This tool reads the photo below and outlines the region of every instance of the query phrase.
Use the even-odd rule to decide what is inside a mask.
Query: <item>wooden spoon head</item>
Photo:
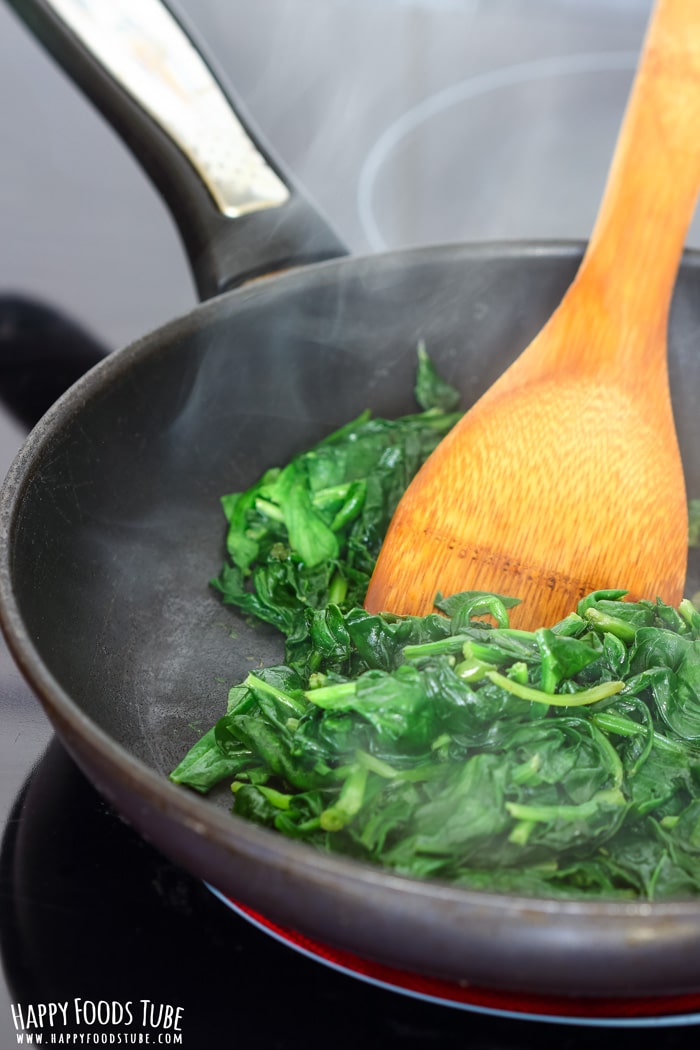
[[[657,598],[676,605],[682,597],[687,561],[687,506],[684,482],[669,400],[662,389],[652,389],[646,399],[623,385],[581,374],[535,379],[523,386],[498,382],[446,437],[411,483],[396,512],[378,560],[365,602],[367,610],[423,615],[432,610],[436,595],[468,590],[490,591],[523,599],[512,611],[511,624],[529,629],[553,624],[573,610],[579,599],[595,589],[628,589],[630,598]]]
[[[687,503],[668,390],[665,337],[669,305],[680,257],[700,185],[700,3],[696,0],[657,0],[596,223],[579,273],[548,325],[435,452],[402,499],[381,552],[366,598],[367,609],[419,614],[430,611],[437,591],[486,590],[522,598],[523,603],[512,622],[526,627],[552,623],[567,614],[588,591],[611,588],[628,590],[631,597],[661,598],[674,605],[682,598],[687,558]]]

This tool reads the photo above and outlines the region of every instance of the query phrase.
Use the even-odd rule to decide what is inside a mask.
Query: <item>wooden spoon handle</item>
[[[601,328],[591,342],[591,352],[600,354],[602,363],[615,358],[618,367],[633,364],[635,369],[643,368],[645,347],[651,359],[664,355],[669,306],[680,260],[700,185],[700,0],[658,0],[649,28],[602,201],[587,252],[571,293],[586,297],[585,312],[589,325],[597,313]],[[619,332],[629,332],[631,337],[620,342]]]

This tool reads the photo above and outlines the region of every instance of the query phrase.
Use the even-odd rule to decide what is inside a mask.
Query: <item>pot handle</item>
[[[184,26],[160,0],[8,0],[19,16],[118,132],[153,181],[170,210],[182,237],[200,297],[205,299],[252,278],[292,266],[346,254],[347,248],[253,131]]]

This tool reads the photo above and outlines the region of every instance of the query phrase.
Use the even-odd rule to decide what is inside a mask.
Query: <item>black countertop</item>
[[[439,241],[586,236],[592,223],[650,4],[642,0],[202,0],[180,5],[274,148],[330,218],[354,253]],[[191,1050],[239,1046],[267,1048],[386,1047],[576,1047],[619,1039],[620,1031],[499,1018],[422,1002],[353,979],[288,949],[228,910],[209,891],[142,842],[103,802],[67,757],[5,648],[0,643],[0,805],[4,826],[0,882],[0,941],[5,975],[0,985],[0,1048],[16,1046],[16,1006],[82,1001],[141,1005],[141,999],[181,1009],[182,1043]],[[164,206],[127,151],[5,7],[0,6],[0,475],[5,473],[32,419],[92,355],[124,344],[192,306],[196,299],[179,240]],[[695,1045],[695,1028],[672,1027],[630,1034],[638,1043],[671,1048]],[[81,1030],[56,1023],[43,1039]],[[8,394],[24,405],[20,418],[5,406]],[[689,243],[699,242],[697,223]],[[108,1024],[100,1032],[124,1031]]]

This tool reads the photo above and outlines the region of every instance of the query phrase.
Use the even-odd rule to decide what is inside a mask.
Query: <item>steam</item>
[[[368,153],[360,171],[357,194],[357,208],[364,233],[373,250],[382,250],[388,247],[388,238],[382,231],[376,207],[377,184],[384,169],[395,160],[410,139],[419,134],[427,123],[466,103],[483,98],[493,93],[506,91],[519,86],[563,78],[594,75],[607,72],[633,74],[637,60],[637,53],[624,51],[558,56],[543,58],[490,70],[463,79],[423,99],[403,113],[383,131]],[[462,214],[462,206],[455,200],[454,206],[456,215]],[[479,185],[473,184],[471,192],[479,193]],[[480,149],[480,143],[474,143],[474,149]]]

